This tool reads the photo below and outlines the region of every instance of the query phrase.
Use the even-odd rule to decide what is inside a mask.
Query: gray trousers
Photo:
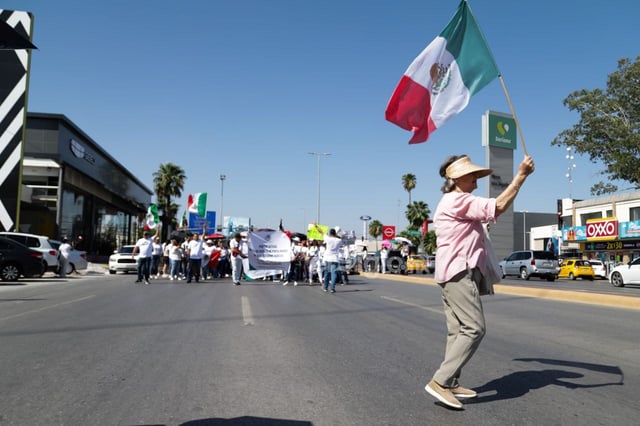
[[[462,369],[476,351],[486,331],[483,309],[478,289],[482,282],[483,278],[479,269],[475,268],[468,271],[464,271],[457,275],[450,281],[441,285],[442,291],[442,297],[447,325],[447,340],[444,360],[432,378],[443,387],[453,387],[457,386]]]

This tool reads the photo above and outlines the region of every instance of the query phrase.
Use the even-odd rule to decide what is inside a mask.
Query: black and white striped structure
[[[19,219],[20,185],[21,168],[27,107],[27,93],[29,73],[30,55],[31,50],[24,48],[15,48],[21,40],[31,42],[33,17],[31,13],[22,11],[13,11],[0,9],[0,20],[3,24],[0,36],[0,230],[5,231],[14,230]]]

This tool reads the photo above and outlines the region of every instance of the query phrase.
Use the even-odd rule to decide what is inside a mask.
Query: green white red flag
[[[189,194],[187,204],[187,210],[190,212],[197,213],[201,217],[205,217],[206,211],[207,193],[197,193],[193,195]]]
[[[500,74],[482,33],[466,1],[462,0],[453,18],[439,36],[435,38],[411,64],[399,82],[386,108],[385,117],[388,121],[415,133],[408,143],[413,144],[427,141],[431,133],[444,124],[448,119],[462,111],[468,104],[471,97]]]
[[[145,224],[148,229],[155,229],[159,222],[159,218],[158,214],[157,205],[155,204],[151,204],[148,208],[148,210],[146,216],[146,222]]]

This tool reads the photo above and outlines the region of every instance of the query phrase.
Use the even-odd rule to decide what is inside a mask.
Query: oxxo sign
[[[384,239],[389,240],[394,239],[396,235],[395,228],[395,226],[390,226],[386,225],[382,227],[382,234]]]
[[[618,222],[616,218],[605,218],[603,219],[588,219],[586,225],[586,236],[588,240],[610,240],[617,239],[619,234],[618,231]]]

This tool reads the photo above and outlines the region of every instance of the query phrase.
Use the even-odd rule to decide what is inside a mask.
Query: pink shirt
[[[477,197],[469,193],[451,192],[443,195],[437,207],[434,218],[434,223],[437,240],[437,247],[435,277],[436,282],[445,283],[449,281],[457,274],[469,268],[479,267],[484,276],[487,259],[483,227],[483,223],[495,222],[496,199],[491,198]]]

